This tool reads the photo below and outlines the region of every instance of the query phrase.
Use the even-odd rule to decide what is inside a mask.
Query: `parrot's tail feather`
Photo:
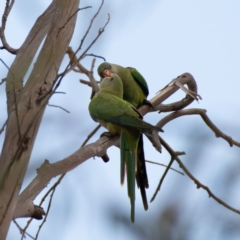
[[[128,195],[130,199],[131,209],[131,221],[134,222],[135,204],[135,178],[136,174],[135,167],[136,166],[135,161],[136,163],[137,148],[139,139],[139,135],[140,135],[138,131],[130,131],[127,129],[122,128],[121,133],[121,138],[120,142],[121,146],[120,145],[121,153],[121,182],[123,182],[124,176],[124,165],[126,164],[127,179],[127,183]]]
[[[146,193],[145,188],[147,188],[149,187],[148,182],[148,178],[146,168],[144,151],[143,144],[143,136],[141,133],[140,138],[138,143],[137,156],[137,160],[138,170],[136,176],[136,178],[137,184],[140,189],[141,194],[144,207],[145,211],[146,210],[148,209],[148,205]]]
[[[134,207],[131,207],[131,220],[133,224],[135,220],[135,212]]]
[[[125,171],[125,164],[124,153],[125,143],[125,139],[121,134],[120,152],[121,150],[120,155],[121,155],[120,168],[120,182],[122,186],[124,185]]]

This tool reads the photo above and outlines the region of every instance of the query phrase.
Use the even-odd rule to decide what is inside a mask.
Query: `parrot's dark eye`
[[[110,79],[112,82],[114,78],[112,77]]]

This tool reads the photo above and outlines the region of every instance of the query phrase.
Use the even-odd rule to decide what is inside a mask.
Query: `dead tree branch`
[[[145,161],[152,164],[154,164],[159,165],[164,167],[168,167],[164,164],[162,164],[157,162],[146,160]],[[184,173],[177,170],[173,168],[169,168],[172,170],[182,175],[184,175]]]
[[[18,199],[18,203],[14,214],[14,218],[23,217],[27,217],[33,210],[33,201],[40,192],[42,191],[52,178],[65,173],[71,170],[88,159],[95,156],[101,156],[105,153],[107,148],[118,143],[120,137],[115,137],[110,140],[106,137],[102,137],[94,143],[88,145],[84,147],[80,147],[77,151],[68,157],[62,160],[55,163],[51,164],[47,161],[44,162],[37,172],[38,172],[37,176],[33,180],[20,195]]]
[[[219,138],[219,137],[222,138],[228,142],[231,147],[234,145],[238,147],[240,147],[240,142],[238,142],[234,140],[229,136],[224,133],[218,128],[215,125],[206,114],[207,111],[204,109],[184,109],[186,110],[181,110],[170,114],[165,117],[158,122],[157,125],[158,126],[161,128],[169,122],[179,117],[189,115],[200,115],[201,117],[209,128],[214,132],[216,137]]]
[[[150,111],[156,111],[163,112],[176,111],[186,107],[187,106],[192,103],[195,99],[188,94],[187,94],[185,98],[179,101],[165,105],[161,103],[163,102],[179,89],[179,87],[175,84],[173,83],[177,80],[182,85],[187,84],[188,87],[191,92],[195,92],[195,96],[197,93],[197,85],[195,80],[193,76],[189,73],[184,73],[179,76],[171,82],[172,84],[168,85],[161,90],[160,89],[161,95],[156,95],[151,101],[152,105],[154,101],[153,109],[152,110],[150,106],[145,105],[140,108],[141,113],[146,113]]]
[[[52,95],[52,90],[57,74],[59,68],[72,36],[76,19],[76,16],[72,17],[66,28],[59,30],[60,25],[62,27],[78,8],[79,4],[79,0],[75,0],[68,2],[61,0],[54,0],[43,14],[39,17],[22,46],[18,51],[15,59],[11,67],[6,80],[6,85],[8,113],[8,119],[6,131],[6,136],[0,158],[0,186],[0,236],[5,238],[18,200],[18,196],[28,164],[38,129],[46,106],[50,96]],[[38,49],[44,37],[46,37],[43,46],[32,71],[24,87],[22,81]],[[21,141],[19,141],[17,123],[15,112],[15,102],[17,102],[19,117],[19,121],[21,128]],[[31,214],[33,214],[35,209],[33,204]]]
[[[8,16],[12,8],[15,1],[13,0],[9,1],[11,0],[6,0],[6,4],[4,12],[2,18],[2,23],[0,29],[0,38],[2,42],[3,46],[0,47],[0,49],[5,49],[9,52],[13,54],[17,54],[17,52],[18,50],[11,47],[10,46],[7,42],[5,37],[5,33],[4,33]]]
[[[80,51],[85,40],[87,36],[88,35],[94,21],[98,15],[101,10],[102,7],[104,3],[104,0],[102,0],[102,1],[97,11],[93,17],[92,18],[88,27],[88,28],[85,33],[82,39],[78,48],[77,49],[75,54],[76,54]]]
[[[81,146],[82,147],[86,145],[87,143],[96,132],[100,129],[101,125],[99,123],[98,126],[88,135],[86,139]]]
[[[26,238],[25,234],[26,235],[32,239],[34,240],[35,238],[31,236],[31,235],[26,232],[23,231],[23,230],[16,221],[14,218],[13,221],[19,230],[21,235],[25,238]]]
[[[69,113],[71,112],[62,107],[57,105],[49,104],[47,105],[51,107],[59,108],[68,113]]]
[[[95,54],[90,53],[92,54],[85,54],[85,55],[83,58],[87,57],[86,56],[90,56],[102,59],[104,61],[105,61],[107,60],[103,57]]]
[[[170,153],[171,157],[177,161],[180,167],[181,168],[182,168],[185,173],[196,185],[198,189],[201,188],[203,188],[208,194],[210,198],[211,196],[214,200],[228,209],[238,214],[240,214],[240,212],[239,210],[234,208],[227,204],[223,201],[214,195],[210,189],[206,186],[204,185],[191,174],[190,172],[181,161],[174,150],[162,139],[161,138],[161,142],[165,149]],[[160,182],[151,200],[151,202],[154,200],[157,194],[157,193],[160,189]]]
[[[214,132],[216,137],[220,137],[227,141],[231,147],[234,145],[238,147],[240,147],[240,142],[238,142],[234,140],[229,136],[228,136],[215,126],[206,113],[206,110],[202,109],[184,109],[186,110],[182,110],[175,112],[174,112],[168,115],[162,119],[157,123],[157,126],[161,128],[169,122],[179,117],[187,115],[200,115],[208,127]],[[157,193],[160,189],[164,179],[171,166],[176,159],[175,156],[179,156],[180,155],[175,152],[175,154],[170,156],[172,156],[170,161],[161,178],[159,184],[155,193],[151,201],[153,201]],[[160,137],[161,142],[163,145],[165,141]]]

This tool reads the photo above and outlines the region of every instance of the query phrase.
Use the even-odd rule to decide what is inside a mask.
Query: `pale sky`
[[[187,108],[202,108],[207,110],[208,115],[217,127],[237,141],[240,141],[239,102],[240,73],[239,69],[240,55],[240,1],[175,0],[149,1],[106,0],[102,10],[84,46],[86,47],[107,19],[107,12],[112,17],[104,33],[89,52],[105,57],[107,61],[124,66],[136,67],[146,79],[150,90],[149,99],[174,78],[185,72],[190,72],[197,81],[199,92],[203,100],[192,104]],[[188,229],[184,239],[194,240],[211,239],[239,239],[239,232],[235,232],[240,223],[240,216],[231,212],[208,197],[204,189],[197,190],[193,182],[185,176],[170,172],[164,182],[162,188],[154,202],[149,204],[149,210],[144,212],[139,192],[136,197],[136,224],[132,224],[129,219],[130,207],[126,187],[120,187],[119,149],[112,147],[108,151],[111,161],[105,165],[99,158],[90,159],[68,174],[56,191],[48,218],[38,238],[45,240],[85,239],[89,240],[108,239],[145,239],[135,234],[130,230],[139,227],[144,233],[159,226],[153,225],[168,207],[177,208],[180,212],[178,220]],[[165,127],[162,136],[176,151],[184,151],[188,154],[180,158],[201,182],[210,187],[215,194],[234,207],[240,209],[240,196],[239,191],[240,179],[234,178],[234,186],[230,180],[231,176],[235,176],[235,169],[240,169],[239,149],[235,147],[231,148],[223,139],[216,138],[198,116],[188,116],[171,122]],[[65,91],[66,95],[56,95],[49,102],[69,109],[70,115],[56,108],[47,108],[37,137],[28,171],[28,175],[23,185],[23,189],[36,174],[35,170],[47,158],[51,163],[60,160],[77,150],[96,124],[89,116],[88,105],[91,91],[88,87],[79,83],[80,78],[87,78],[75,73],[70,73],[62,83],[58,91]],[[6,38],[11,46],[17,48],[21,45],[38,16],[46,9],[50,1],[44,0],[38,2],[27,0],[23,2],[16,1],[7,23]],[[81,1],[80,7],[92,5],[92,9],[79,12],[76,29],[70,46],[76,49],[84,33],[89,21],[96,11],[100,1],[86,1]],[[154,192],[164,168],[147,164],[150,186],[147,192],[149,201]],[[145,139],[145,158],[167,164],[170,158],[165,150],[160,156]],[[6,117],[5,86],[1,84],[0,89],[0,128]],[[18,228],[12,223],[7,240],[20,239]],[[109,209],[121,211],[121,216],[127,219],[125,224],[114,220]],[[15,57],[4,51],[0,51],[0,57],[9,67]],[[164,114],[150,113],[144,119],[153,124],[158,122]],[[181,226],[174,226],[170,239],[182,239]],[[34,236],[41,222],[35,220],[28,232]],[[6,76],[7,70],[0,61],[0,80]],[[185,96],[180,91],[170,99],[175,101]],[[90,57],[83,62],[85,67],[89,68],[91,61]],[[95,141],[104,130],[102,128],[90,141]],[[0,1],[1,14],[5,5],[5,1]],[[17,221],[24,227],[26,219]],[[103,61],[97,58],[96,67]],[[36,205],[40,202],[41,196],[35,200]],[[0,144],[3,144],[3,133],[0,137]],[[66,66],[68,57],[61,63]],[[95,77],[98,78],[95,67]]]

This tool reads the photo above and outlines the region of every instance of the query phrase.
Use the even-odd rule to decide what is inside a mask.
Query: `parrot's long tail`
[[[123,184],[124,178],[124,167],[126,163],[127,175],[127,181],[128,195],[130,199],[131,207],[131,221],[134,222],[135,214],[135,178],[137,170],[137,163],[136,159],[137,153],[137,148],[140,134],[139,131],[134,130],[122,129],[121,134],[121,140],[120,144],[121,152],[121,184]]]
[[[143,144],[143,136],[141,133],[140,138],[138,143],[137,154],[137,171],[136,178],[137,184],[140,189],[141,194],[144,207],[145,210],[148,210],[148,205],[146,193],[145,188],[147,188],[149,187],[148,182],[148,178],[146,168],[144,151]]]

